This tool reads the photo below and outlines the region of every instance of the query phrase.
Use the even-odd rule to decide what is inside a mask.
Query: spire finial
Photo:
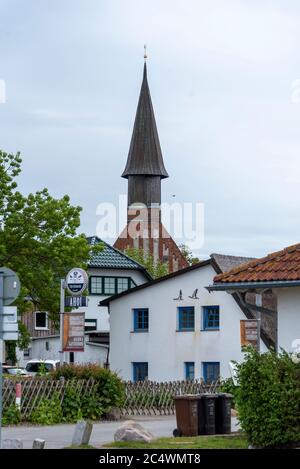
[[[147,47],[145,43],[144,48],[144,59],[146,63],[146,59],[148,58],[147,53]]]

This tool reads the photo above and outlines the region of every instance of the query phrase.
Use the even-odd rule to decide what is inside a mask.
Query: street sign
[[[84,351],[84,340],[85,318],[85,313],[63,313],[63,351],[82,352]]]
[[[16,323],[18,322],[17,313],[17,307],[13,306],[5,306],[3,309],[3,320],[4,324],[9,323]],[[5,326],[4,329],[5,331]]]
[[[87,307],[88,305],[88,297],[84,296],[67,296],[69,297],[65,297],[65,307],[77,308],[80,307]]]
[[[12,340],[18,340],[18,333],[17,312],[16,308],[5,308],[9,305],[17,298],[20,292],[20,282],[15,272],[9,268],[1,267],[0,270],[0,449],[2,446],[2,434],[1,430],[2,424],[2,404],[3,374],[2,363],[3,359],[2,355],[3,349],[3,341]]]
[[[79,296],[84,292],[88,285],[88,276],[86,272],[82,269],[80,268],[72,268],[67,275],[66,280],[66,284],[67,288],[71,295]]]
[[[6,307],[6,305],[10,305],[19,295],[20,291],[20,282],[18,277],[14,271],[6,267],[0,267],[0,276],[2,276],[3,280],[3,303]]]

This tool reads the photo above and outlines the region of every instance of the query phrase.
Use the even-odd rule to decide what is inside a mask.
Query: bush
[[[221,380],[221,381],[219,389],[219,392],[228,393],[232,394],[233,396],[232,403],[232,408],[235,408],[235,395],[237,387],[234,383],[232,378],[228,378]]]
[[[51,399],[44,398],[40,402],[35,410],[31,414],[30,418],[31,422],[36,423],[42,425],[51,425],[63,422],[63,417],[62,410],[59,397],[55,392]]]
[[[241,426],[246,433],[251,444],[260,447],[278,447],[291,444],[300,441],[300,420],[299,416],[300,408],[300,366],[292,361],[290,356],[284,352],[277,354],[273,351],[261,354],[251,347],[244,350],[246,354],[245,361],[237,365],[238,386],[234,392]]]
[[[17,424],[21,422],[21,415],[19,407],[14,404],[12,404],[6,409],[4,409],[2,422],[4,426]]]
[[[103,412],[103,407],[97,394],[97,387],[92,394],[81,397],[72,386],[70,381],[70,385],[66,389],[62,403],[62,408],[63,420],[71,423],[76,422],[81,419],[98,420],[101,416]]]
[[[93,378],[97,383],[95,394],[93,397],[93,406],[91,399],[87,405],[88,408],[94,407],[94,416],[98,412],[105,413],[110,411],[114,407],[121,407],[123,404],[125,396],[125,388],[124,384],[116,374],[109,370],[101,367],[95,364],[87,364],[85,365],[65,365],[59,368],[52,373],[52,377],[55,379],[65,378],[66,380],[79,379],[88,379]],[[87,408],[82,410],[84,413],[89,412]],[[99,406],[99,411],[96,411],[96,405]]]
[[[76,422],[82,418],[81,403],[80,395],[76,391],[75,389],[70,386],[68,386],[65,392],[63,400],[61,406],[62,410],[63,420],[70,423]]]

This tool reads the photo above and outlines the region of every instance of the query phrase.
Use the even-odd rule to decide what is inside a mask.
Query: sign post
[[[61,278],[60,291],[60,349],[59,353],[60,359],[60,366],[62,366],[64,361],[63,341],[63,323],[65,307],[65,280]]]
[[[85,300],[79,298],[86,289],[88,284],[88,275],[82,268],[72,268],[66,276],[66,280],[62,279],[61,281],[60,296],[60,364],[62,367],[64,360],[64,351],[84,351],[84,313],[65,313],[65,309],[66,303],[71,306],[75,305],[82,306],[87,304]],[[66,301],[65,292],[66,288],[71,295],[71,297],[77,297],[72,301],[70,300]]]
[[[3,358],[3,340],[5,336],[6,331],[13,332],[17,332],[17,322],[15,327],[10,323],[8,328],[4,321],[4,306],[10,305],[18,296],[20,291],[20,282],[15,272],[12,270],[5,267],[1,267],[0,270],[0,450],[2,447],[2,403],[3,381],[3,370],[2,366]]]

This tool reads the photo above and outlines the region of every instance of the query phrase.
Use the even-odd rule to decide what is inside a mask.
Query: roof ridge
[[[146,272],[151,278],[151,276],[148,272],[145,266],[144,266],[140,263],[129,256],[123,252],[111,245],[107,242],[100,238],[96,235],[91,236],[87,237],[87,239],[94,239],[98,241],[99,243],[103,243],[107,248],[115,252],[120,255],[120,256],[125,258],[128,260],[137,267],[142,270]]]
[[[275,252],[270,253],[263,257],[258,259],[254,259],[246,263],[236,267],[226,272],[217,275],[214,280],[216,281],[227,278],[227,276],[243,272],[254,267],[265,264],[265,263],[278,257],[282,257],[284,255],[288,252],[290,253],[295,251],[299,249],[300,251],[300,243],[292,245]]]

